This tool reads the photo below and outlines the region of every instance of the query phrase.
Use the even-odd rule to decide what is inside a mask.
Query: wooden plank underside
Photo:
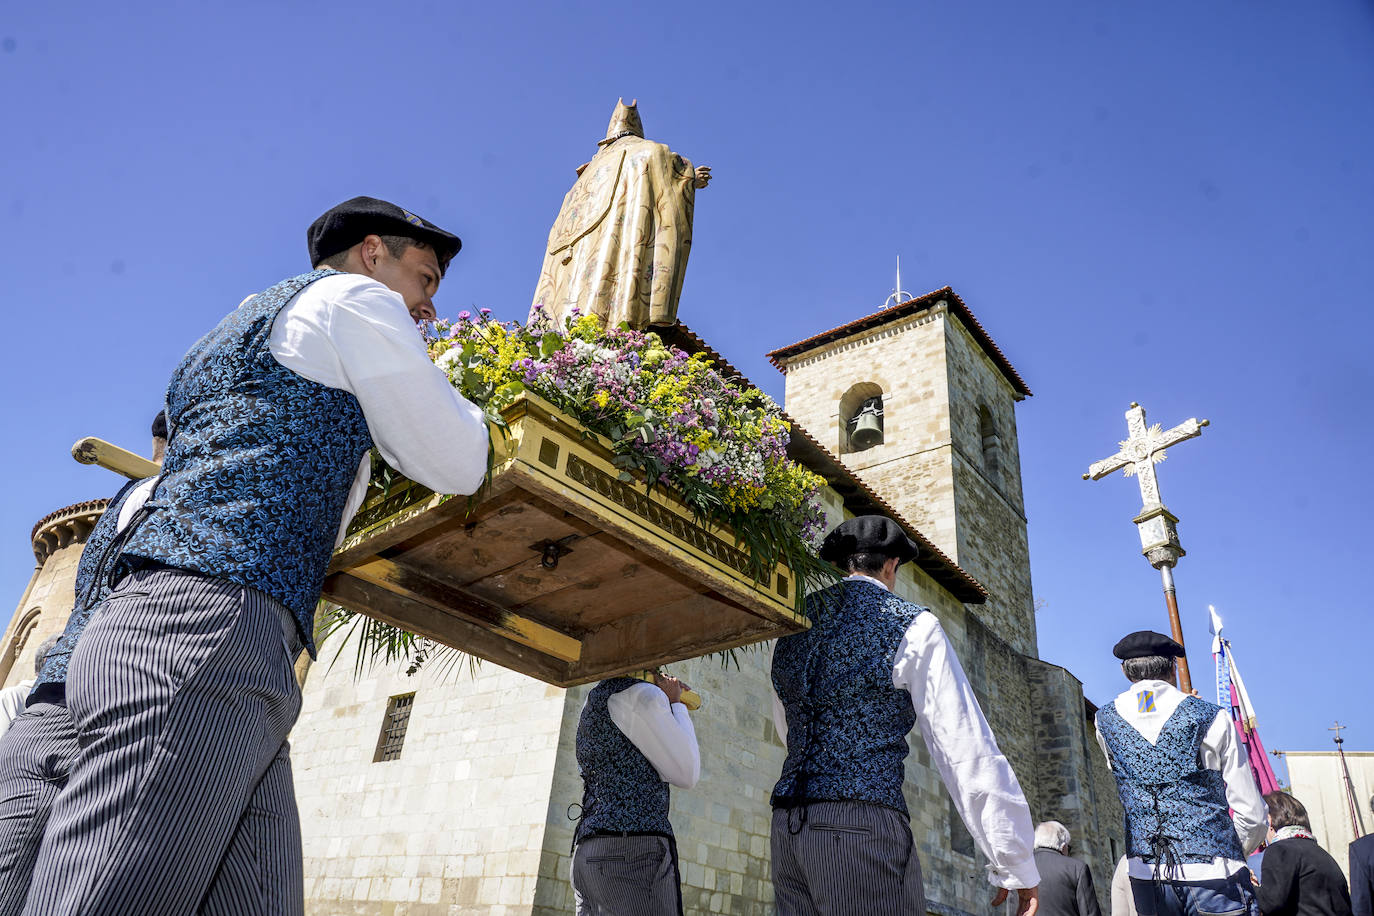
[[[795,626],[799,618],[793,609],[752,588],[745,581],[731,578],[735,571],[727,574],[714,567],[713,563],[676,547],[644,522],[620,511],[597,503],[581,492],[570,488],[556,489],[519,465],[514,465],[508,473],[512,476],[519,474],[528,478],[536,494],[534,498],[581,517],[599,530],[606,525],[617,532],[627,546],[684,584],[695,583],[694,590],[701,590],[701,574],[685,574],[683,566],[709,571],[709,576],[718,583],[715,590],[720,596],[750,614],[779,624]]]
[[[406,509],[400,521],[384,525],[373,531],[360,543],[345,547],[335,553],[331,561],[330,571],[345,570],[368,557],[437,528],[441,530],[460,529],[496,512],[521,496],[520,491],[511,489],[503,480],[481,492],[482,500],[472,507],[469,516],[469,496],[455,496],[426,510]],[[437,494],[428,498],[425,502],[437,499]]]
[[[323,594],[325,599],[507,668],[555,685],[566,686],[569,682],[568,664],[443,611],[344,573],[335,573],[325,580]]]
[[[596,680],[639,668],[647,668],[735,648],[801,631],[805,627],[781,625],[744,612],[715,595],[697,595],[689,599],[668,604],[635,617],[625,618],[591,632],[584,640],[582,658],[569,669],[570,683],[575,684]]]
[[[378,557],[362,562],[348,571],[348,575],[381,588],[412,601],[427,605],[502,637],[566,662],[576,661],[581,656],[581,641],[522,615],[513,613],[463,590],[436,581],[412,569],[390,560]],[[441,638],[442,643],[451,644],[451,638]]]
[[[514,490],[520,497],[494,513],[483,513],[479,521],[460,524],[457,518],[435,526],[380,552],[382,556],[428,577],[579,638],[616,618],[637,615],[652,607],[711,590],[681,566],[674,567],[643,552],[633,544],[526,490]],[[562,556],[555,570],[542,567],[540,553],[531,547],[545,540],[564,541],[571,552]]]

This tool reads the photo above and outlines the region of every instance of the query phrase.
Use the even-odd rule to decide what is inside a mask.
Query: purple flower
[[[458,313],[458,321],[466,321],[471,319],[471,313],[465,310]]]
[[[492,313],[490,308],[483,308],[479,309],[480,314],[484,317],[488,316]]]

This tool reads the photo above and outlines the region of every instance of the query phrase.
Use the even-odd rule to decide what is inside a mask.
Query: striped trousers
[[[76,731],[65,705],[50,703],[37,703],[23,710],[0,741],[0,916],[17,916],[23,909],[36,857],[52,803],[63,786],[79,749]]]
[[[860,801],[817,802],[790,809],[774,809],[771,833],[772,870],[778,916],[924,916],[926,910],[921,870],[907,817],[892,809]]]
[[[642,836],[588,836],[575,845],[571,870],[577,916],[677,916],[681,914],[679,877],[675,849],[666,837],[646,835]]]
[[[300,710],[300,695],[292,665],[301,645],[290,613],[266,594],[223,581],[160,566],[127,575],[98,609],[73,652],[67,686],[68,705],[80,746],[66,786],[53,803],[34,869],[24,916],[185,916],[195,913],[298,916],[304,911],[299,824],[292,788],[286,737]]]

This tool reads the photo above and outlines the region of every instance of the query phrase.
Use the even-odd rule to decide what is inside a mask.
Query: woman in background
[[[1262,882],[1258,889],[1258,902],[1264,916],[1351,916],[1352,911],[1346,879],[1335,860],[1316,843],[1305,807],[1288,792],[1276,791],[1263,796],[1269,808],[1270,828],[1262,862]]]

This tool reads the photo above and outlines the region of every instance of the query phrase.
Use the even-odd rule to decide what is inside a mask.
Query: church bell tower
[[[1036,657],[1037,647],[1015,413],[1016,403],[1031,395],[1028,387],[964,302],[948,287],[914,298],[898,289],[881,310],[769,354],[769,358],[786,376],[786,411],[989,591],[989,601],[975,613],[1019,653]]]

